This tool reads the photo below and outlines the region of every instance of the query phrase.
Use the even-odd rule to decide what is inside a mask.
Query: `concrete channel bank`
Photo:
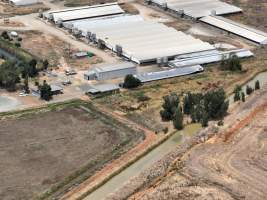
[[[182,142],[184,137],[189,137],[192,135],[196,134],[201,128],[202,127],[198,124],[193,124],[188,126],[182,131],[177,132],[163,143],[150,152],[133,164],[117,175],[115,176],[102,186],[97,189],[84,198],[86,200],[100,200],[104,199],[107,195],[115,191],[121,187],[122,187],[124,183],[132,177],[136,176],[144,170],[146,169],[162,158],[165,154],[166,155],[174,149],[181,142]]]

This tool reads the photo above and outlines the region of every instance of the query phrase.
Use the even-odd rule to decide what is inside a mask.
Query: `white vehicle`
[[[21,97],[25,97],[29,95],[30,94],[22,93],[23,92],[19,93],[20,98]]]

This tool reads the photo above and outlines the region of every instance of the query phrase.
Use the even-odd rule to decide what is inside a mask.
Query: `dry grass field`
[[[143,139],[143,134],[136,132],[117,121],[104,115],[96,110],[89,104],[73,102],[57,106],[57,104],[43,109],[38,109],[15,113],[1,115],[0,126],[0,146],[1,150],[0,157],[1,162],[0,167],[0,195],[2,200],[12,200],[17,199],[26,200],[33,199],[39,196],[47,197],[51,194],[44,191],[51,191],[56,192],[55,196],[58,196],[63,191],[75,184],[80,182],[89,177],[102,167],[108,162],[116,158]]]
[[[19,7],[13,6],[7,3],[3,3],[3,2],[4,1],[0,2],[0,16],[3,17],[8,17],[16,15],[25,15],[33,13],[38,13],[40,9],[44,11],[50,9],[43,4],[42,3],[34,5],[26,6],[21,6]]]

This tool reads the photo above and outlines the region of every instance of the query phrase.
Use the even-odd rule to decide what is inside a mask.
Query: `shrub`
[[[255,83],[255,90],[259,90],[260,88],[260,83],[258,79]]]
[[[17,43],[16,41],[15,46],[19,48],[20,46],[21,48],[21,45],[18,41]]]
[[[141,85],[141,81],[137,78],[132,75],[127,75],[124,80],[124,82],[123,87],[126,88],[135,88]]]
[[[246,87],[246,94],[249,95],[253,93],[253,88],[248,85]]]

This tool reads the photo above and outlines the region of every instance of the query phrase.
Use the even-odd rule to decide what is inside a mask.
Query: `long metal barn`
[[[215,48],[207,42],[204,42],[191,36],[160,23],[155,22],[145,21],[139,16],[128,17],[128,20],[123,20],[123,17],[119,19],[112,18],[101,23],[97,19],[92,21],[88,20],[84,22],[73,23],[73,28],[81,31],[81,34],[90,40],[106,47],[117,53],[120,56],[122,56],[139,64],[150,62],[154,62],[159,58],[165,58],[170,59],[176,56],[196,52],[202,52],[214,50]]]
[[[179,15],[185,15],[191,18],[196,19],[213,14],[218,15],[222,15],[235,13],[242,12],[240,8],[218,0],[147,0],[148,3],[151,2],[165,9],[168,9]]]
[[[124,12],[118,4],[119,3],[109,3],[107,4],[103,4],[91,6],[87,6],[75,8],[52,11],[51,11],[44,13],[44,17],[56,23],[69,21],[74,20],[85,19],[98,17],[114,15],[120,14]]]
[[[216,16],[208,16],[201,18],[200,21],[207,24],[217,28],[221,29],[225,31],[239,36],[245,38],[258,44],[265,45],[267,45],[267,33],[263,32],[247,26],[233,21],[222,17]]]

